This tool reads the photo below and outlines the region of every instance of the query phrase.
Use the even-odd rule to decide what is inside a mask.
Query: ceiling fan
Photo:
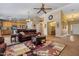
[[[44,10],[52,10],[52,8],[47,8],[43,7],[46,5],[42,3],[42,7],[40,8],[35,8],[33,9],[38,9],[40,11],[36,12],[39,14],[42,10],[45,14],[48,13]]]

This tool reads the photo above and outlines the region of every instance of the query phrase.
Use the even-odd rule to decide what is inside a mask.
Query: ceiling
[[[24,18],[28,18],[28,14],[30,18],[31,17],[37,17],[38,15],[38,17],[43,14],[45,13],[42,12],[39,14],[36,13],[40,10],[36,10],[32,8],[40,8],[41,7],[41,3],[0,3],[0,18],[7,18],[5,19],[12,18],[18,18],[16,19]],[[62,7],[66,5],[68,5],[68,3],[45,3],[45,7],[49,8],[48,7],[53,9],[51,10],[47,10],[49,11],[45,10],[48,12],[52,11],[58,8]]]

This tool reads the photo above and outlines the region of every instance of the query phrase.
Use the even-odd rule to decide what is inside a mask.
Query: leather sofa
[[[6,43],[4,41],[4,37],[0,37],[0,56],[4,55],[4,53],[6,49]]]
[[[46,43],[46,37],[45,36],[41,36],[41,34],[40,32],[36,33],[36,30],[33,29],[27,30],[22,29],[24,30],[21,29],[19,29],[17,30],[19,34],[18,35],[18,41],[20,42],[24,42],[29,40],[33,40],[32,39],[34,36],[36,38],[36,42],[32,42],[36,45],[38,45],[42,44],[42,40],[44,44],[45,41]],[[19,33],[22,32],[24,33]],[[40,36],[38,36],[39,34]]]
[[[17,29],[17,33],[23,32],[27,35],[34,34],[36,34],[36,29]]]
[[[25,36],[19,33],[18,36],[18,40],[19,42],[23,42],[26,41],[31,40],[31,36],[29,35],[25,35]]]
[[[32,42],[36,45],[40,45],[46,42],[46,36],[35,36],[32,40]],[[33,41],[34,40],[36,41]]]
[[[18,36],[18,40],[19,42],[23,42],[26,41],[31,40],[31,37],[35,35],[36,35],[36,30],[34,29],[28,29],[30,30],[22,29],[17,29]],[[24,34],[23,35],[19,32],[23,32]]]

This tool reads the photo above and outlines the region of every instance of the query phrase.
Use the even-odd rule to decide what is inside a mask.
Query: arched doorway
[[[56,29],[55,31],[56,23],[55,21],[51,21],[47,23],[47,25],[48,29],[47,27],[48,35],[55,35],[55,33]]]

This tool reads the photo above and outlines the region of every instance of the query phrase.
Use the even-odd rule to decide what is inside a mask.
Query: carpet
[[[63,51],[66,46],[67,45],[56,42],[54,42],[45,47],[36,49],[33,53],[38,55],[39,56],[59,56],[62,51]]]

